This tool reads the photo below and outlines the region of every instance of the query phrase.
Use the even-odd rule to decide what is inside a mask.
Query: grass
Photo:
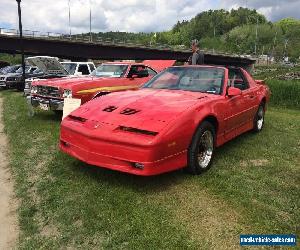
[[[10,144],[10,162],[16,182],[17,196],[20,200],[19,217],[21,232],[18,249],[51,249],[64,248],[107,249],[233,249],[239,248],[239,233],[276,233],[299,233],[300,218],[299,212],[300,174],[300,115],[298,111],[273,107],[267,111],[265,128],[260,134],[246,133],[218,149],[212,169],[201,176],[191,176],[179,171],[149,178],[134,176],[89,166],[60,152],[57,147],[59,135],[59,118],[51,113],[41,111],[34,117],[28,117],[26,103],[20,93],[9,91],[2,91],[0,96],[4,97],[4,116],[5,128]]]

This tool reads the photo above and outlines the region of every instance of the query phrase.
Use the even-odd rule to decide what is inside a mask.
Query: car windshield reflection
[[[156,76],[143,86],[144,88],[163,89],[178,90],[198,92],[203,92],[213,94],[221,94],[224,78],[224,69],[220,68],[208,67],[171,67],[162,72]]]

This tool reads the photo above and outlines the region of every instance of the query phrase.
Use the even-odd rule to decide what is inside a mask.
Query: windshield
[[[38,68],[34,70],[33,73],[34,74],[40,74],[44,72],[40,69]]]
[[[144,88],[165,89],[170,89],[200,92],[210,93],[215,94],[221,94],[224,80],[224,69],[219,68],[207,67],[171,67],[162,72],[150,80],[147,84],[143,86]]]
[[[61,63],[65,69],[69,74],[74,75],[76,70],[77,64],[75,63]]]
[[[5,67],[0,69],[0,73],[2,73],[6,72],[6,70],[10,67],[8,66]]]
[[[31,67],[29,66],[25,66],[25,73],[28,73]],[[17,73],[22,73],[23,71],[21,66],[16,72]]]
[[[119,65],[109,64],[103,64],[95,69],[91,74],[91,75],[99,77],[117,77],[115,78],[123,77],[127,71],[128,65],[123,65],[117,64]]]
[[[2,68],[2,73],[6,74],[9,73],[15,73],[18,68],[19,70],[20,66],[9,66],[7,67],[3,69]]]

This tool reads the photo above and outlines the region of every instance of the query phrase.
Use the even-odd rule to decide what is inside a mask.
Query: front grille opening
[[[77,121],[83,123],[87,121],[87,119],[81,117],[70,115],[69,114],[68,118],[74,121]]]
[[[118,108],[115,106],[109,106],[105,108],[101,111],[109,112],[112,112]]]
[[[159,133],[157,132],[145,130],[129,127],[124,126],[120,126],[119,129],[123,131],[135,133],[142,134],[146,135],[155,136]]]
[[[60,98],[61,96],[61,92],[60,94],[59,88],[55,87],[39,85],[37,87],[37,94],[39,95],[53,97]]]
[[[137,113],[141,111],[139,110],[128,108],[125,109],[120,112],[120,114],[127,115],[132,115]]]

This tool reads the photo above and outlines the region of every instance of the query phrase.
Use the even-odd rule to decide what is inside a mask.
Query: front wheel
[[[254,123],[253,130],[256,132],[260,132],[263,128],[264,123],[264,119],[265,111],[264,106],[263,104],[259,104],[261,105],[259,106],[256,114],[254,118]]]
[[[215,128],[210,122],[204,121],[198,128],[193,138],[190,146],[188,152],[188,163],[187,170],[192,174],[200,174],[205,171],[209,169],[211,165],[214,153],[215,145]]]

